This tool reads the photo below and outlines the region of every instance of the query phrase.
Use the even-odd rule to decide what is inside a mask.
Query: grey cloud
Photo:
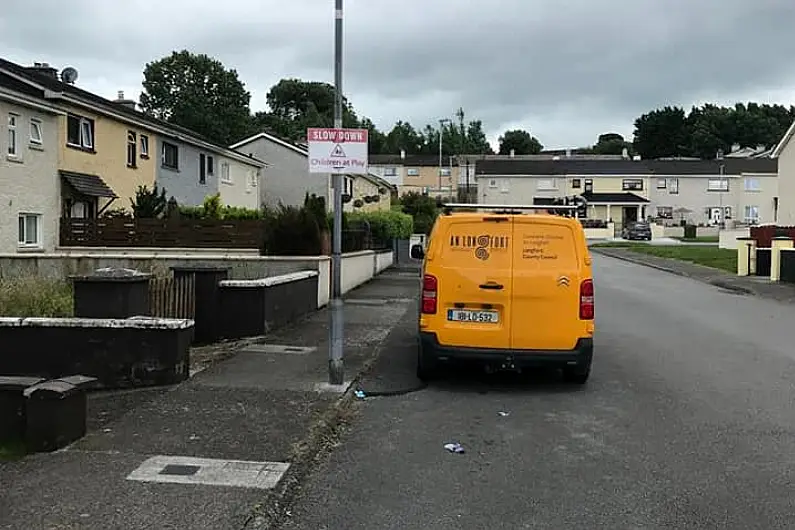
[[[459,0],[453,2],[345,0],[345,92],[357,108],[385,129],[404,118],[420,127],[463,106],[470,118],[482,119],[492,137],[511,125],[530,128],[547,146],[576,145],[592,142],[605,129],[631,133],[632,121],[640,113],[665,104],[691,105],[698,98],[729,100],[794,85],[795,40],[789,37],[795,16],[793,0],[664,0],[613,0],[605,3],[588,0]],[[267,88],[284,76],[332,81],[333,7],[331,0],[228,0],[220,3],[207,0],[139,0],[123,4],[82,0],[78,2],[5,0],[0,16],[0,49],[13,49],[16,60],[45,60],[58,65],[72,64],[80,69],[82,85],[139,89],[143,64],[183,47],[213,55],[238,70],[253,94],[252,105],[261,109]],[[148,21],[130,25],[131,19]]]

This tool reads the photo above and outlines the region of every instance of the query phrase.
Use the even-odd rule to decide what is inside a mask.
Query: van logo
[[[569,286],[570,282],[569,278],[565,276],[562,276],[558,278],[557,283],[558,286]]]
[[[474,254],[476,258],[484,261],[488,260],[493,252],[507,251],[509,244],[509,236],[494,236],[486,234],[482,234],[477,236],[467,235],[450,235],[450,247],[455,250],[474,250]]]

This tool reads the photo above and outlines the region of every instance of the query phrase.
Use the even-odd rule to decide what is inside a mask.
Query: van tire
[[[422,348],[419,348],[417,362],[416,375],[418,379],[425,382],[437,379],[439,375],[438,362],[428,354],[423,352]]]
[[[584,385],[589,379],[591,367],[590,364],[584,368],[578,367],[563,367],[563,378],[565,382],[578,385]]]

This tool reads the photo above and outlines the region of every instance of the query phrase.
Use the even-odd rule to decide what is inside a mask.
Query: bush
[[[209,219],[232,220],[253,220],[262,219],[266,216],[263,211],[256,209],[251,209],[242,207],[228,206],[223,206],[220,201],[220,194],[215,194],[205,198],[202,206],[180,206],[178,209],[180,217],[187,219]]]
[[[409,239],[413,233],[414,227],[414,221],[411,215],[389,210],[391,211],[359,212],[349,214],[348,219],[349,223],[357,225],[362,228],[369,224],[370,234],[374,240],[383,242],[395,239]]]
[[[35,277],[21,277],[0,279],[0,316],[25,317],[68,317],[73,315],[73,292],[71,282],[63,280],[51,280]]]
[[[275,212],[269,212],[266,216],[267,222],[266,239],[263,246],[263,253],[267,255],[302,256],[316,256],[322,254],[322,246],[321,231],[314,213],[304,207],[287,206],[281,205]]]

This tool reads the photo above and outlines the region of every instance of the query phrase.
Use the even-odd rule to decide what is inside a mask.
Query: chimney
[[[566,158],[570,158],[571,156],[571,149],[567,148],[565,151],[565,154]]]
[[[400,154],[400,158],[404,160],[405,160],[406,156],[406,152],[405,149],[401,149]]]
[[[56,68],[50,66],[49,63],[43,62],[35,62],[33,66],[24,68],[29,72],[58,80],[58,72]]]
[[[134,100],[126,99],[123,91],[119,90],[117,94],[117,99],[113,102],[119,105],[126,107],[132,110],[136,110],[136,103]]]
[[[511,149],[510,152],[510,158],[514,158],[515,156],[515,149]]]

